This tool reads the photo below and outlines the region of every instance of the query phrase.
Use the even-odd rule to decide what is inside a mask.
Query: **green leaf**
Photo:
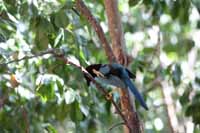
[[[58,88],[59,94],[62,96],[64,93],[63,86],[64,88],[63,82],[62,84],[60,80],[56,80],[56,84]]]
[[[83,115],[79,107],[79,103],[76,101],[74,103],[73,101],[72,107],[70,111],[70,116],[71,120],[75,122],[75,123],[82,120],[83,119]]]
[[[195,81],[200,87],[200,77],[195,77]]]
[[[155,79],[155,77],[153,73],[147,72],[149,73],[146,73],[143,80],[144,84],[147,84],[151,82]]]
[[[54,98],[55,96],[54,88],[53,87],[53,83],[48,83],[50,84],[44,84],[39,87],[38,91],[37,91],[41,98],[42,98],[43,102],[47,102],[45,101],[50,100]]]
[[[36,32],[35,43],[37,47],[37,49],[42,50],[44,50],[48,48],[48,46],[49,42],[48,37],[45,31],[37,29],[39,30]]]
[[[178,46],[176,45],[166,44],[168,45],[164,45],[163,50],[168,53],[173,52],[175,52],[178,48]]]
[[[56,108],[55,106],[56,109],[54,113],[55,113],[56,117],[56,119],[60,121],[64,121],[67,117],[68,119],[68,116],[70,112],[71,105],[66,105],[66,104],[63,100],[61,104],[57,104]]]
[[[57,131],[55,127],[53,127],[49,122],[46,126],[45,124],[45,128],[47,129],[48,133],[57,133]]]
[[[41,16],[36,16],[38,17],[34,17],[31,19],[30,28],[35,34],[35,36],[34,40],[36,45],[35,50],[44,50],[48,48],[49,40],[52,38],[48,35],[51,35],[54,31],[53,25],[48,21],[48,19]]]
[[[55,13],[54,22],[57,27],[59,27],[66,28],[69,23],[69,20],[67,15],[67,11],[65,10],[60,10],[59,12]]]
[[[145,47],[143,50],[144,53],[147,54],[152,54],[155,50],[155,48],[149,47]]]
[[[129,4],[130,7],[137,5],[141,0],[129,0],[128,4]]]
[[[183,94],[180,98],[181,99],[179,99],[182,106],[187,106],[187,104],[188,104],[190,100],[189,101],[189,96],[192,91],[192,86],[190,83],[187,88],[185,90]]]
[[[59,87],[58,89],[57,82],[59,86],[63,85],[63,80],[58,77],[58,76],[51,74],[45,74],[43,75],[39,75],[37,79],[36,80],[36,85],[38,86],[36,90],[37,91],[39,96],[42,98],[43,102],[46,102],[47,100],[51,100],[55,98],[56,94],[55,96],[55,91],[57,91],[58,90],[59,92]]]
[[[23,15],[21,16],[25,19],[28,19],[25,17],[29,16],[29,12],[26,11],[29,10],[29,7],[27,2],[25,2],[20,6],[19,13]]]
[[[169,54],[171,53],[175,53],[180,56],[186,56],[189,51],[194,47],[194,43],[193,40],[188,39],[184,39],[182,40],[178,43],[173,45],[171,44],[164,45],[163,50]]]
[[[200,114],[199,110],[200,106],[200,92],[197,92],[194,97],[193,96],[192,102],[188,107],[186,110],[185,115],[189,117],[192,117],[192,119],[195,124],[196,125],[200,125]]]

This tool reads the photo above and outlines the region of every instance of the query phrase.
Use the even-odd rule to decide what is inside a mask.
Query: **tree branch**
[[[34,58],[48,54],[50,54],[56,49],[48,49],[47,51],[43,51],[37,54],[29,56],[25,56],[22,58],[9,61],[5,63],[1,63],[0,66],[2,66],[2,67],[15,62],[15,63],[18,62],[29,59]]]

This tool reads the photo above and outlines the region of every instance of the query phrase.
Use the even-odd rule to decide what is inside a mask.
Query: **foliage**
[[[200,118],[200,95],[199,97],[200,89],[200,60],[199,50],[200,42],[199,38],[200,34],[200,8],[198,0],[189,1],[185,0],[168,1],[168,0],[157,1],[153,0],[119,0],[119,9],[121,13],[126,44],[126,50],[134,59],[130,67],[131,71],[136,72],[137,76],[135,83],[141,91],[145,92],[145,97],[150,110],[147,112],[138,106],[136,107],[140,113],[141,118],[145,123],[145,130],[148,132],[162,132],[169,131],[167,117],[163,102],[163,97],[160,90],[169,91],[173,98],[173,103],[177,109],[176,114],[179,121],[183,120],[179,127],[188,126],[187,122],[194,124],[194,131],[199,130]],[[0,66],[0,132],[22,132],[27,131],[34,132],[97,132],[95,131],[105,132],[120,119],[115,113],[110,103],[106,101],[94,86],[88,87],[80,71],[72,66],[67,65],[48,54],[41,57],[29,59]],[[62,50],[66,56],[76,61],[78,60],[83,66],[93,63],[107,63],[106,57],[96,34],[86,19],[81,16],[79,12],[74,9],[74,0],[66,0],[48,1],[42,0],[34,1],[20,0],[16,1],[10,0],[0,1],[0,62],[1,64],[27,56],[39,53],[49,48],[58,48]],[[108,37],[107,25],[103,1],[93,1],[85,0],[86,4],[94,15],[103,26],[106,36]],[[157,77],[159,77],[170,85],[172,89],[164,88],[152,84]],[[122,132],[122,127],[113,128],[113,132]],[[116,94],[116,102],[118,97]]]

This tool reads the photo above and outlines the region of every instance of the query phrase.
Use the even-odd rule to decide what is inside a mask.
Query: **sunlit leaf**
[[[57,132],[56,128],[51,125],[52,124],[47,124],[45,127],[49,133],[57,133]]]
[[[57,45],[61,44],[61,40],[63,39],[64,35],[63,31],[61,30],[57,36],[54,43],[54,47],[59,46]]]
[[[75,101],[76,96],[76,92],[73,90],[71,89],[67,91],[67,93],[66,91],[64,95],[66,104],[70,104]]]

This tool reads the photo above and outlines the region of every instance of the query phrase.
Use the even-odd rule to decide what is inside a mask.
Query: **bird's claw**
[[[100,72],[94,69],[93,68],[93,72],[98,76],[96,77],[100,77],[104,78],[104,75]]]

